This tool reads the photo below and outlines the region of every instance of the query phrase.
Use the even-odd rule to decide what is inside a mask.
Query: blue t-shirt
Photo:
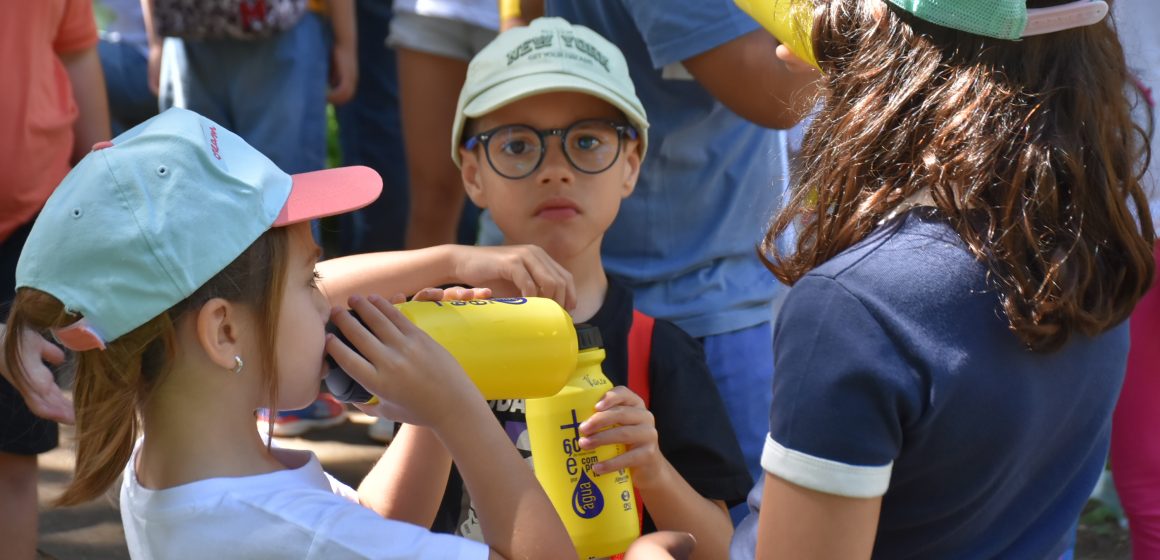
[[[605,237],[602,252],[606,271],[622,278],[633,291],[638,308],[653,316],[672,321],[695,337],[721,334],[769,321],[769,305],[780,286],[758,260],[754,251],[786,182],[785,133],[762,128],[731,112],[688,75],[678,63],[759,28],[757,23],[735,6],[733,0],[547,1],[547,13],[593,29],[622,49],[638,94],[650,118],[649,147],[634,194],[623,203],[617,218]]]
[[[1077,519],[1103,467],[1109,445],[1111,415],[1124,375],[1129,340],[1126,322],[1094,338],[1076,334],[1057,352],[1039,353],[1026,350],[1011,330],[986,279],[986,270],[936,210],[923,207],[900,217],[802,278],[788,294],[775,331],[776,375],[763,468],[784,480],[822,492],[853,497],[884,496],[873,556],[881,558],[1059,558],[1067,534]],[[751,555],[755,534],[747,522],[736,535],[736,557]]]

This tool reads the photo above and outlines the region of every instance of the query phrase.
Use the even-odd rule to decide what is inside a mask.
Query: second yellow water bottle
[[[639,535],[640,527],[630,474],[627,470],[596,475],[592,468],[596,463],[607,460],[624,452],[624,445],[605,445],[589,451],[579,448],[579,425],[593,414],[596,403],[614,386],[600,369],[605,356],[597,327],[578,324],[579,352],[575,372],[559,393],[551,397],[526,400],[526,417],[535,474],[564,523],[581,559],[609,557],[623,552]]]

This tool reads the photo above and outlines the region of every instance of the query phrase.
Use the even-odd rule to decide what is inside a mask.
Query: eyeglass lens
[[[510,125],[494,131],[487,140],[487,157],[497,172],[510,178],[521,178],[530,175],[541,163],[545,152],[543,143],[548,135],[562,135],[565,156],[577,170],[587,173],[599,173],[609,168],[616,160],[620,147],[620,133],[613,124],[602,121],[579,121],[563,131],[539,131],[524,125]]]

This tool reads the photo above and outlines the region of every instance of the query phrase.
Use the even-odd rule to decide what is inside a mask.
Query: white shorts
[[[397,49],[401,48],[468,62],[485,46],[496,37],[497,31],[457,20],[417,14],[412,12],[396,11],[392,17],[388,36],[386,42],[388,47]]]

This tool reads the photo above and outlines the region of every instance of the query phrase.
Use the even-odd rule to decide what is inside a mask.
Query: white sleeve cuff
[[[816,457],[787,448],[774,441],[771,435],[766,440],[761,459],[762,466],[765,471],[794,484],[823,493],[855,498],[872,498],[884,495],[889,486],[893,462],[880,466],[867,466],[851,465],[831,460]]]

